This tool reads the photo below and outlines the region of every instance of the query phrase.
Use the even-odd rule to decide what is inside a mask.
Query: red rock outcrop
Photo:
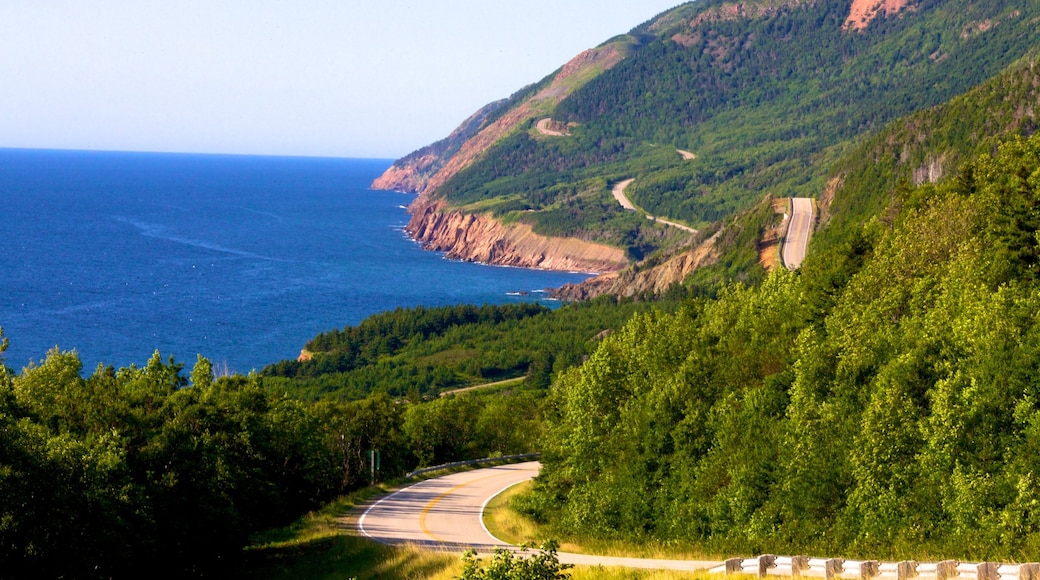
[[[905,9],[914,10],[913,0],[853,0],[849,14],[843,26],[843,30],[857,31],[867,27],[872,20],[879,16],[889,16],[894,15]]]
[[[564,271],[607,272],[618,270],[628,263],[622,249],[573,238],[547,237],[534,233],[528,224],[504,225],[488,216],[480,214],[469,214],[446,208],[441,202],[413,205],[412,219],[407,227],[407,232],[427,249],[446,252],[448,258],[499,265]]]
[[[420,192],[425,188],[428,178],[425,169],[437,161],[434,155],[425,155],[402,166],[394,165],[389,168],[371,184],[371,189],[386,190],[414,193]]]

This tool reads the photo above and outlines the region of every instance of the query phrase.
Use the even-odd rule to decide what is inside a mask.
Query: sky
[[[546,76],[574,56],[681,3],[675,0],[5,0],[0,3],[0,147],[396,158],[443,137],[476,110]]]

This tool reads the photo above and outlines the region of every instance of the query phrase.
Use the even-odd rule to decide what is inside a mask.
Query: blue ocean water
[[[356,324],[371,314],[400,306],[501,303],[539,296],[517,297],[507,293],[539,290],[585,279],[586,275],[494,267],[446,260],[440,254],[423,250],[402,233],[412,195],[368,190],[368,185],[391,161],[375,160],[24,150],[0,149],[0,324],[11,345],[5,356],[7,365],[19,371],[30,359],[40,361],[52,346],[78,351],[88,373],[100,362],[118,367],[145,363],[156,349],[192,367],[197,353],[234,372],[246,372],[283,359],[296,357],[304,343],[320,331]]]

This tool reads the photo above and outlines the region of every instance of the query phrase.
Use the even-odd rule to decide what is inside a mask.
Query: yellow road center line
[[[419,521],[421,529],[426,535],[438,542],[446,542],[444,540],[430,531],[426,524],[426,519],[428,514],[436,504],[449,495],[462,488],[477,482],[496,477],[500,474],[492,474],[460,484],[442,493],[429,502],[421,511]]]

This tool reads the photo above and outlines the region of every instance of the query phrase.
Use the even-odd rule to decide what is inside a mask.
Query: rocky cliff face
[[[905,9],[913,10],[915,7],[911,0],[853,0],[849,14],[842,29],[857,31],[866,28],[870,22],[879,16],[888,16],[896,14]]]
[[[397,191],[408,193],[418,193],[424,190],[430,175],[437,170],[432,168],[440,162],[439,157],[433,154],[425,154],[414,158],[405,163],[393,165],[371,184],[371,189]]]
[[[600,272],[611,272],[626,266],[627,260],[621,249],[572,238],[552,238],[535,234],[527,224],[504,225],[485,215],[464,213],[446,208],[443,203],[415,203],[412,208],[412,218],[407,228],[408,233],[427,249],[446,252],[448,258],[499,265],[567,271]]]
[[[501,100],[486,105],[461,123],[448,137],[420,149],[395,162],[386,172],[372,183],[372,189],[400,191],[410,193],[420,193],[425,190],[429,179],[440,170],[451,157],[456,154],[462,145],[482,128],[492,116],[507,105],[507,100]]]

